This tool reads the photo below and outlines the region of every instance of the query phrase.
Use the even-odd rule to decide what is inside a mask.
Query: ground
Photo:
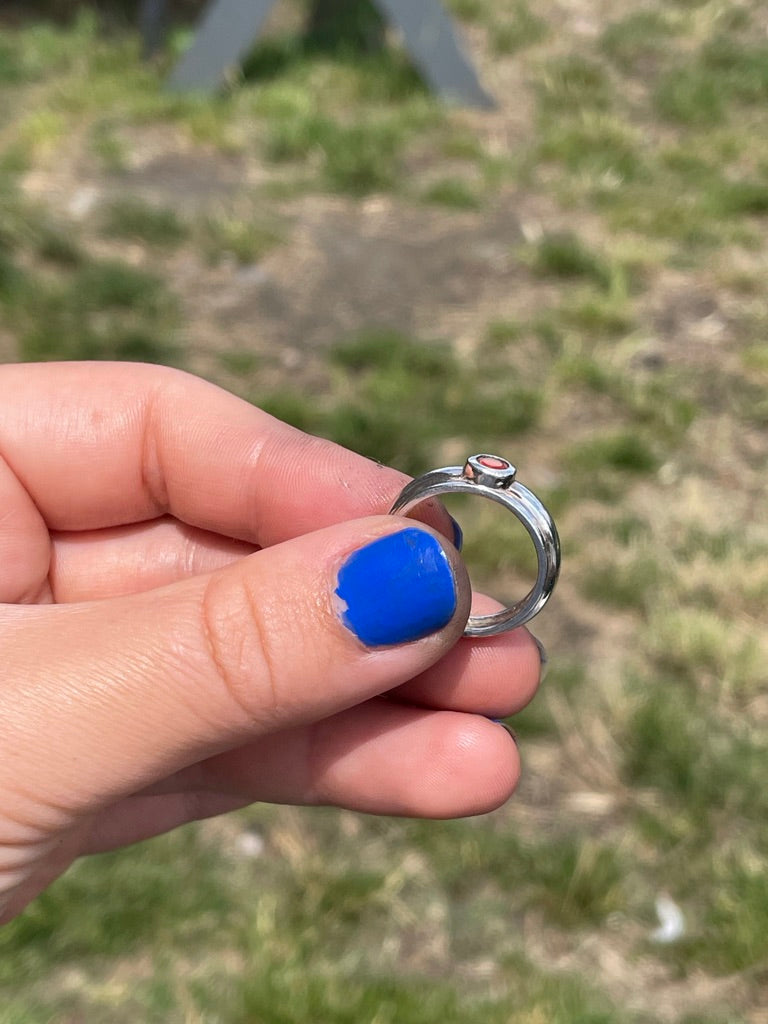
[[[240,81],[222,98],[172,98],[162,93],[163,64],[142,69],[130,33],[106,37],[93,19],[51,29],[23,23],[0,32],[0,146],[7,191],[0,196],[0,353],[5,359],[135,357],[179,363],[307,428],[414,472],[462,459],[470,450],[498,450],[553,508],[563,537],[564,569],[555,597],[534,626],[550,650],[551,668],[540,697],[517,721],[525,772],[515,801],[488,818],[458,823],[381,822],[343,813],[261,808],[169,838],[74,871],[0,938],[8,1021],[123,1021],[571,1021],[760,1024],[768,1020],[767,678],[766,673],[768,386],[768,49],[763,5],[709,0],[645,4],[457,1],[453,4],[484,83],[500,102],[493,112],[447,109],[429,98],[401,57],[308,53],[295,47],[298,12],[286,3]],[[504,599],[518,595],[532,566],[524,539],[493,508],[456,507],[467,533],[466,559],[477,581]],[[668,946],[651,940],[661,894],[681,907],[687,932]],[[48,980],[33,998],[18,979],[36,970]],[[169,864],[182,873],[183,893],[167,886]]]

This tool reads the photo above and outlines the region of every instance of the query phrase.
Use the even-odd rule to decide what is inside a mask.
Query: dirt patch
[[[306,200],[288,211],[295,225],[290,241],[265,259],[258,274],[240,274],[234,279],[225,304],[218,296],[218,320],[224,328],[236,323],[251,323],[265,340],[314,348],[371,325],[427,336],[453,336],[452,324],[467,310],[477,317],[476,303],[485,299],[493,302],[509,291],[514,270],[510,247],[521,237],[518,219],[510,210],[489,216],[468,215],[447,219],[440,211],[402,206],[387,198],[375,198],[361,205],[329,198]]]

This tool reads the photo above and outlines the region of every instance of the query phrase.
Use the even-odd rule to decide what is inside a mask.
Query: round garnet
[[[490,470],[501,471],[509,469],[510,465],[507,461],[497,457],[486,455],[478,457],[477,462],[485,468]]]

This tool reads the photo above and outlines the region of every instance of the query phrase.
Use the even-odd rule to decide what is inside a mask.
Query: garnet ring
[[[554,588],[560,568],[560,543],[556,527],[550,513],[533,493],[516,480],[516,468],[505,459],[487,454],[469,456],[465,465],[437,469],[420,476],[405,487],[390,510],[390,514],[404,515],[426,499],[449,493],[474,494],[497,502],[513,513],[526,529],[534,544],[538,561],[537,579],[529,593],[518,602],[493,614],[470,617],[463,635],[474,637],[494,636],[520,626],[532,619],[545,605]]]

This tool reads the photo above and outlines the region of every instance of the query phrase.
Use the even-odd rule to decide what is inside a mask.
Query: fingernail
[[[492,718],[489,720],[500,726],[508,733],[516,745],[519,746],[519,742],[517,734],[514,729],[503,720]]]
[[[453,539],[454,546],[459,553],[462,550],[464,537],[462,529],[458,522],[452,517],[450,517],[453,529],[454,538]]]
[[[425,530],[410,528],[381,538],[353,553],[344,564],[339,573],[336,594],[342,604],[341,616],[344,623],[366,646],[389,646],[417,640],[437,632],[451,620],[457,608],[456,588],[452,567],[439,541]]]
[[[535,643],[539,651],[541,668],[540,669],[540,682],[544,680],[547,672],[548,663],[549,659],[545,648],[543,644],[534,634],[530,633],[531,637]]]

